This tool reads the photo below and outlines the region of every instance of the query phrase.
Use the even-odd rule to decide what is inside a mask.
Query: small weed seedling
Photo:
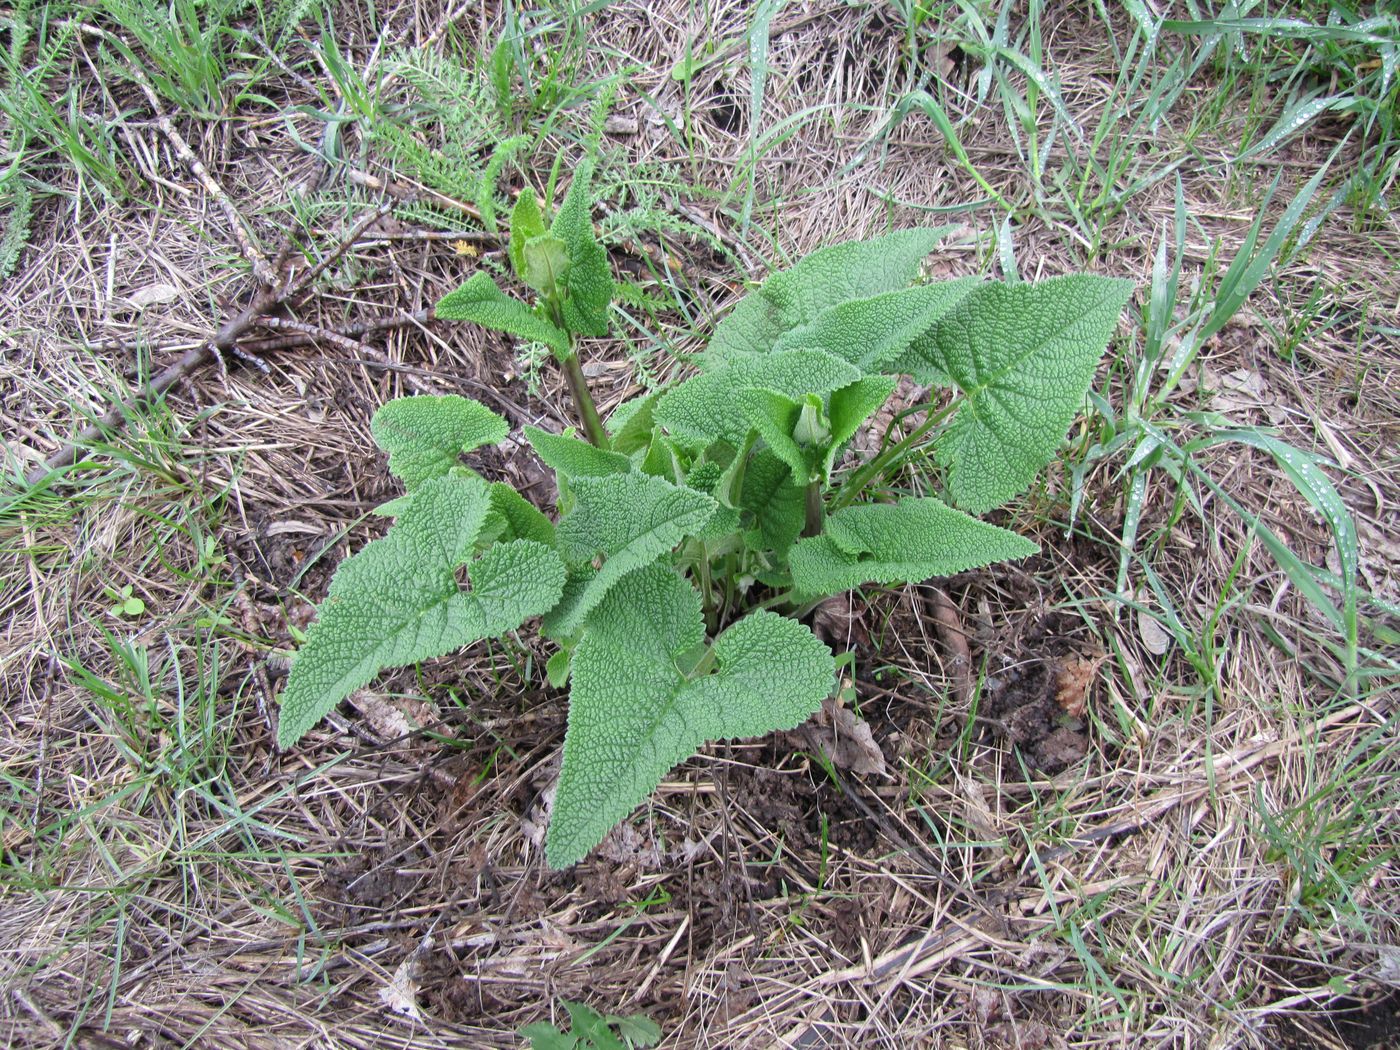
[[[385,668],[415,663],[515,629],[533,616],[559,648],[546,669],[553,685],[571,684],[561,775],[545,850],[556,869],[577,862],[654,789],[668,771],[710,740],[753,737],[804,722],[836,687],[835,659],[801,619],[822,599],[868,583],[915,583],[1035,552],[1034,543],[975,517],[1019,495],[1053,456],[1078,409],[1132,287],[1125,281],[1081,275],[1010,284],[969,279],[913,284],[945,230],[913,229],[816,251],[751,293],[716,327],[697,376],[631,400],[602,424],[578,363],[576,338],[607,334],[613,287],[608,258],[593,236],[585,164],[550,223],[528,190],[511,215],[509,256],[517,276],[537,294],[533,304],[510,297],[482,272],[440,302],[438,317],[471,321],[548,345],[566,373],[586,440],[526,427],[526,437],[559,481],[557,524],[505,483],[487,481],[460,464],[461,453],[505,439],[508,424],[482,405],[458,396],[404,398],[381,407],[370,428],[408,492],[382,509],[396,519],[390,531],[341,564],[283,693],[278,743],[289,748],[340,700]],[[954,391],[946,407],[923,406],[924,420],[860,464],[838,470],[846,445],[892,394],[901,374]],[[895,497],[885,482],[929,442],[946,473],[946,497]]]
[[[654,1046],[661,1039],[661,1029],[654,1021],[642,1014],[624,1016],[599,1014],[587,1005],[560,999],[570,1016],[570,1031],[564,1032],[545,1022],[525,1026],[517,1033],[530,1041],[531,1050],[640,1050]]]

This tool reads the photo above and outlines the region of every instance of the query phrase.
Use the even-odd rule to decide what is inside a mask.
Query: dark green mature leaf
[[[709,496],[645,474],[633,473],[598,477],[576,477],[571,484],[576,503],[557,526],[558,550],[573,569],[563,600],[545,619],[546,632],[558,638],[576,629],[616,583],[627,574],[663,557],[685,538],[702,530],[718,506]]]
[[[866,372],[901,371],[884,367],[903,354],[914,340],[925,333],[943,315],[980,283],[978,278],[968,277],[955,280],[908,288],[838,304],[823,311],[810,323],[785,333],[778,339],[774,349],[821,348],[849,362]]]
[[[801,540],[790,551],[790,565],[795,588],[807,598],[835,594],[868,583],[917,582],[1035,553],[1040,548],[1016,534],[981,521],[932,498],[910,498],[895,504],[874,504],[849,507],[829,516],[821,535]]]
[[[828,648],[799,622],[767,612],[754,612],[729,628],[713,643],[717,669],[688,679],[678,668],[678,661],[705,639],[699,594],[667,565],[657,563],[625,576],[597,607],[574,654],[569,716],[560,780],[547,841],[547,860],[556,869],[578,861],[655,788],[664,775],[708,740],[757,736],[775,729],[793,728],[817,709],[834,684],[834,660]]]
[[[479,402],[455,395],[403,397],[387,403],[376,412],[370,423],[371,433],[378,445],[389,453],[389,470],[402,480],[410,491],[428,479],[446,474],[457,465],[459,456],[478,447],[504,441],[509,429],[505,420]]]
[[[820,350],[806,349],[744,358],[694,377],[673,388],[660,398],[654,411],[656,421],[679,439],[705,444],[722,439],[737,447],[748,432],[750,423],[744,407],[736,396],[737,391],[750,387],[766,389],[795,399],[809,393],[822,395],[858,380],[862,375],[854,366]]]
[[[742,510],[752,516],[753,522],[747,538],[750,547],[756,550],[772,550],[780,560],[786,558],[792,545],[797,539],[805,523],[804,489],[794,482],[791,469],[768,450],[758,450],[750,459],[745,472],[739,503]]]
[[[953,227],[899,231],[866,241],[847,242],[815,251],[789,269],[770,276],[761,287],[744,298],[716,327],[707,352],[717,358],[726,359],[770,352],[783,334],[813,321],[834,305],[904,288],[918,275],[921,262]]]
[[[526,426],[523,431],[540,459],[553,470],[569,479],[585,476],[605,476],[611,474],[624,474],[632,471],[632,462],[627,456],[604,450],[571,436],[553,434],[532,426]]]
[[[1053,456],[1084,399],[1098,362],[1133,289],[1131,282],[1076,274],[1036,283],[989,283],[978,287],[945,314],[899,363],[918,380],[956,386],[967,397],[937,448],[938,459],[950,468],[949,487],[954,501],[974,513],[988,511],[1020,493]]]
[[[434,310],[439,319],[472,321],[489,328],[547,344],[560,356],[570,351],[569,335],[545,319],[524,303],[506,295],[485,272],[478,271],[464,284],[441,299]]]
[[[607,251],[598,243],[594,235],[591,216],[590,184],[594,165],[590,159],[577,168],[567,194],[549,231],[566,245],[569,257],[568,296],[563,305],[564,322],[571,331],[584,335],[597,337],[606,336],[609,326],[608,308],[614,291]]]
[[[351,691],[368,683],[380,670],[438,656],[483,638],[496,636],[553,607],[562,592],[565,570],[556,553],[542,544],[521,540],[492,547],[470,566],[471,591],[460,591],[454,572],[469,560],[492,503],[486,481],[463,474],[450,474],[424,481],[385,537],[372,542],[339,567],[306,642],[294,662],[282,697],[278,747],[290,747]]]

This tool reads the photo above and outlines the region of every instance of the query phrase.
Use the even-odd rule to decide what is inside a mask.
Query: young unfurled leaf
[[[736,397],[737,391],[750,387],[770,390],[794,399],[810,393],[822,395],[858,380],[862,375],[854,366],[821,350],[805,349],[739,359],[729,365],[695,376],[669,391],[658,400],[655,410],[655,420],[678,438],[703,444],[722,439],[737,447],[743,440],[751,425],[744,406]]]
[[[401,479],[410,492],[428,479],[446,474],[457,464],[459,456],[478,447],[502,442],[509,432],[506,421],[479,402],[455,395],[403,397],[387,403],[376,412],[370,423],[371,433],[378,445],[389,453],[389,470]]]
[[[441,299],[434,310],[439,319],[472,321],[485,327],[544,343],[562,357],[570,352],[569,336],[524,303],[505,294],[485,272],[478,271],[467,282]]]
[[[808,598],[839,593],[867,583],[917,582],[1035,553],[1040,548],[1018,535],[972,517],[933,498],[909,498],[894,504],[874,504],[849,507],[828,516],[821,535],[801,540],[791,549],[789,559],[794,587]]]
[[[491,509],[478,541],[478,547],[490,542],[503,542],[515,539],[529,539],[552,547],[556,544],[554,523],[506,482],[494,482],[490,484]]]
[[[627,456],[601,449],[571,436],[553,434],[532,426],[525,426],[524,432],[535,452],[545,464],[567,479],[585,476],[605,476],[611,474],[624,474],[632,471],[632,462]]]
[[[795,400],[772,390],[750,388],[736,392],[736,400],[744,410],[750,424],[756,430],[771,453],[789,467],[796,482],[804,485],[814,478],[816,465],[823,450],[809,443],[799,443],[794,434],[805,409],[809,414],[822,411],[821,398],[809,394],[802,400]]]
[[[596,608],[573,656],[570,707],[560,780],[547,840],[547,861],[556,869],[576,862],[654,789],[664,775],[708,740],[757,736],[775,729],[795,727],[816,710],[834,685],[834,660],[828,648],[799,622],[767,612],[754,612],[727,629],[714,643],[715,670],[688,678],[678,670],[678,661],[705,639],[699,594],[667,565],[658,563],[625,576]]]
[[[935,322],[980,283],[978,278],[970,277],[895,291],[838,304],[819,313],[810,323],[785,333],[778,339],[774,350],[820,348],[851,363],[866,372],[886,371],[885,365],[902,355],[914,340],[929,330]]]
[[[761,287],[747,296],[716,326],[708,351],[712,357],[728,360],[745,355],[768,353],[783,334],[815,320],[823,312],[835,305],[905,288],[918,274],[921,262],[953,227],[899,231],[869,240],[843,243],[813,252],[788,269],[770,276]]]
[[[829,479],[835,455],[856,433],[869,417],[887,401],[897,385],[898,377],[872,375],[832,392],[829,401],[829,414],[831,429],[831,438],[822,466],[822,478]]]
[[[545,619],[546,632],[558,638],[575,630],[615,584],[627,574],[663,557],[686,537],[700,532],[718,506],[711,497],[648,475],[633,473],[598,477],[577,476],[571,483],[576,505],[557,525],[558,550],[573,570],[563,601]]]
[[[508,253],[516,276],[524,282],[527,268],[524,253],[525,245],[532,239],[547,233],[547,228],[532,186],[526,186],[521,190],[511,214]]]
[[[371,543],[340,565],[306,643],[294,661],[282,698],[277,744],[289,748],[349,692],[368,683],[380,670],[438,656],[483,638],[496,636],[553,607],[562,592],[565,570],[556,553],[542,544],[521,540],[493,547],[469,566],[471,590],[461,591],[454,572],[469,560],[492,503],[486,481],[463,474],[450,474],[424,481],[386,536]]]
[[[532,238],[525,243],[522,253],[524,268],[522,278],[529,286],[548,298],[563,300],[571,265],[567,248],[563,241],[547,233]]]
[[[568,330],[584,335],[597,337],[606,336],[609,327],[608,308],[612,298],[613,284],[607,252],[594,237],[591,215],[590,187],[593,165],[592,160],[581,163],[576,170],[568,192],[550,228],[550,233],[566,246],[570,265],[567,283],[568,295],[563,304],[563,319]]]
[[[936,455],[950,469],[949,490],[955,503],[975,513],[988,511],[1020,493],[1052,458],[1083,401],[1097,365],[1133,287],[1131,282],[1084,275],[1057,277],[1038,283],[989,283],[979,286],[945,314],[899,363],[918,380],[957,386],[967,398],[939,443]]]

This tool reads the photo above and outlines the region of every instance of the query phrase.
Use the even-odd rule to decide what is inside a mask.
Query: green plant
[[[342,564],[284,690],[279,744],[290,747],[338,701],[387,666],[407,664],[512,630],[534,615],[559,648],[546,669],[556,687],[571,679],[568,728],[546,855],[555,868],[576,862],[653,790],[664,774],[706,742],[794,727],[815,711],[835,686],[835,660],[801,620],[820,600],[866,583],[916,582],[1034,553],[1033,542],[971,516],[1000,506],[1026,488],[1053,455],[1075,415],[1131,289],[1129,282],[1086,276],[1007,284],[966,279],[910,285],[945,230],[914,229],[820,250],[764,282],[716,327],[697,376],[631,400],[602,425],[578,365],[577,337],[607,333],[612,285],[607,256],[592,236],[584,165],[551,223],[527,190],[512,214],[509,255],[516,272],[538,295],[533,305],[510,297],[482,272],[440,301],[438,316],[472,321],[547,344],[566,372],[587,440],[526,427],[526,437],[559,481],[557,525],[506,484],[489,483],[458,463],[460,454],[504,438],[507,424],[480,405],[459,397],[409,397],[386,404],[371,429],[408,491],[387,508],[397,518],[390,532]],[[954,391],[955,396],[895,441],[889,426],[877,454],[844,467],[844,449],[893,392],[901,374]],[[929,496],[898,497],[888,483],[931,443],[946,472],[948,502]]]
[[[643,1013],[626,1016],[600,1014],[584,1004],[561,1000],[570,1017],[570,1031],[563,1032],[545,1021],[520,1028],[518,1035],[530,1040],[531,1050],[629,1050],[654,1046],[661,1038],[661,1028]]]

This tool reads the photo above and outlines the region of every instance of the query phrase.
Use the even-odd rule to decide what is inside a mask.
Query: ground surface
[[[622,4],[578,13],[424,2],[364,14],[361,5],[199,6],[175,29],[158,5],[17,6],[8,29],[4,125],[15,161],[5,175],[0,400],[8,479],[0,499],[0,771],[0,1041],[17,1046],[518,1046],[521,1024],[564,1019],[562,999],[657,1021],[666,1047],[1395,1046],[1400,962],[1396,723],[1400,291],[1393,22],[1312,37],[1270,25],[1152,28],[1151,15],[1052,2],[998,18],[995,4]],[[956,223],[930,274],[1038,277],[1087,269],[1139,284],[1061,463],[999,519],[1043,545],[1037,558],[822,610],[832,646],[857,651],[847,698],[869,725],[886,773],[814,763],[801,736],[715,746],[684,766],[587,861],[561,874],[544,868],[540,822],[566,719],[530,634],[385,676],[286,754],[272,748],[275,697],[296,641],[338,562],[384,528],[368,511],[397,492],[367,432],[375,408],[411,389],[466,393],[522,424],[565,424],[558,374],[499,336],[422,319],[436,298],[500,255],[489,216],[524,185],[566,180],[596,127],[604,198],[593,218],[633,296],[584,357],[603,406],[676,373],[750,279],[819,245],[921,223]],[[303,326],[230,328],[266,370],[231,354],[171,376],[170,388],[79,443],[76,466],[44,469],[82,427],[219,332],[255,299],[257,266],[326,267],[275,312]],[[1266,433],[1316,456],[1359,534],[1358,627],[1349,647],[1338,549],[1320,506],[1252,436]],[[476,458],[483,472],[548,491],[527,449],[514,442]],[[961,674],[935,624],[935,605],[969,639],[972,679]]]

